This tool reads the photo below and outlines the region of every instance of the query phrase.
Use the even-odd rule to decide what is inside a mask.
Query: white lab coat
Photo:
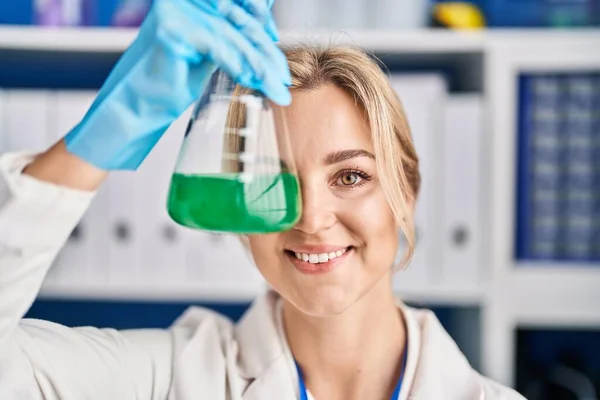
[[[0,400],[49,399],[80,400],[84,399],[257,400],[293,400],[299,397],[296,371],[281,325],[281,302],[277,294],[270,292],[258,298],[237,326],[218,314],[202,308],[190,308],[167,330],[150,329],[120,331],[87,327],[69,328],[50,322],[22,318],[34,300],[50,264],[91,201],[94,194],[55,186],[20,174],[30,157],[24,154],[7,154],[0,158]],[[522,399],[517,393],[483,377],[473,370],[431,311],[409,308],[399,301],[408,329],[408,357],[401,399],[438,400]]]

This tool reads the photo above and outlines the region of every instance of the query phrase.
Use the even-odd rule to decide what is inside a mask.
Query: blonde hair
[[[334,84],[350,95],[366,115],[372,137],[379,179],[391,212],[406,239],[408,246],[400,267],[405,267],[413,256],[416,241],[413,217],[414,204],[418,196],[420,185],[420,176],[418,168],[418,158],[413,145],[409,125],[400,101],[379,65],[362,50],[344,46],[318,47],[306,45],[284,48],[292,78],[291,91],[315,90],[326,84]],[[244,117],[238,114],[230,120],[239,124]]]

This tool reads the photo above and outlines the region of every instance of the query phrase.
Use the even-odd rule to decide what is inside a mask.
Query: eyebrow
[[[346,160],[358,157],[368,157],[374,160],[375,156],[371,153],[365,150],[359,149],[352,150],[345,150],[334,152],[329,154],[325,157],[324,162],[326,165],[330,165],[334,164],[339,163]]]

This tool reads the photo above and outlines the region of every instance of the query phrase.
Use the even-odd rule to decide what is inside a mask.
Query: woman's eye
[[[345,186],[350,186],[354,185],[361,179],[362,179],[358,174],[354,173],[344,173],[340,178],[341,184]]]
[[[362,170],[351,170],[344,170],[339,172],[335,181],[335,185],[339,187],[349,189],[358,187],[366,183],[372,179],[371,175],[363,171]]]

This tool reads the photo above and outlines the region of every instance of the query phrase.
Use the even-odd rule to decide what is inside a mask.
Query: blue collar
[[[402,385],[405,370],[407,361],[408,346],[406,344],[403,356],[401,374],[398,381],[393,393],[391,400],[398,400]],[[300,400],[308,400],[308,396],[301,369],[297,363],[295,363],[298,375],[299,386],[300,396]]]

